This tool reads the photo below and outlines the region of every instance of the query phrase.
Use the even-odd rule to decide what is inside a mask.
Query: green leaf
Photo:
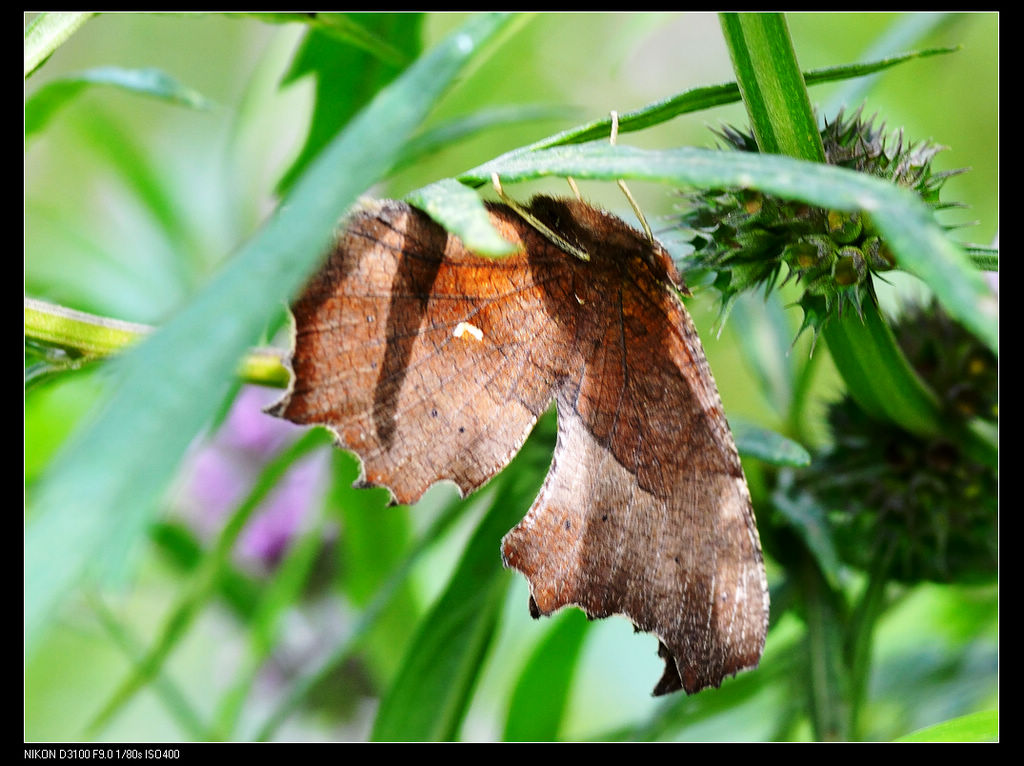
[[[567,119],[579,111],[571,107],[539,104],[515,104],[481,109],[470,114],[449,119],[427,129],[410,140],[396,165],[396,169],[404,169],[420,159],[440,151],[465,138],[493,128],[504,128],[515,124],[531,121]]]
[[[896,742],[991,742],[998,741],[998,710],[993,709],[970,714],[949,720],[916,731],[898,738]]]
[[[406,141],[453,79],[509,24],[510,16],[499,14],[478,14],[422,58],[382,93],[325,148],[269,222],[177,316],[112,366],[114,389],[90,427],[78,434],[50,467],[27,514],[25,541],[25,621],[27,646],[31,649],[61,599],[98,562],[123,560],[125,551],[108,543],[115,529],[123,533],[118,543],[138,538],[190,442],[214,414],[230,389],[236,366],[248,346],[255,342],[268,318],[300,287],[327,246],[338,218],[369,185],[388,172]]]
[[[965,244],[963,246],[969,258],[976,268],[989,271],[998,271],[998,266],[999,252],[997,248],[971,244]]]
[[[269,23],[303,23],[315,30],[331,36],[345,43],[359,48],[371,54],[383,62],[399,68],[407,66],[413,59],[409,52],[393,45],[386,36],[381,35],[367,24],[367,17],[375,14],[272,12],[237,13],[231,12],[228,16],[245,16]],[[415,14],[390,14],[410,16]]]
[[[796,442],[772,430],[759,427],[741,420],[731,419],[729,422],[735,438],[737,448],[741,455],[755,458],[773,465],[795,467],[810,465],[811,458],[806,449]]]
[[[333,450],[333,477],[328,502],[341,526],[341,537],[334,550],[340,561],[340,575],[338,585],[350,604],[364,615],[376,604],[380,593],[409,554],[411,539],[410,508],[403,506],[389,507],[390,494],[381,488],[370,491],[353,487],[361,472],[358,459],[343,450]],[[358,644],[363,652],[362,661],[374,679],[390,678],[396,671],[409,636],[411,626],[424,609],[409,582],[391,591],[384,607],[367,636],[359,638]],[[430,512],[417,505],[416,514]]]
[[[400,670],[381,702],[371,737],[376,741],[442,741],[455,739],[469,703],[472,691],[483,667],[483,660],[494,634],[511,574],[503,570],[498,552],[499,542],[506,532],[522,518],[539,489],[546,464],[550,459],[549,449],[538,446],[539,439],[534,434],[501,476],[493,502],[474,532],[444,592],[421,622],[405,656]]]
[[[781,197],[846,212],[861,211],[869,214],[897,257],[898,265],[926,282],[949,313],[966,326],[996,352],[998,348],[997,303],[980,274],[974,269],[960,247],[946,237],[923,202],[910,192],[876,177],[839,167],[802,161],[782,156],[741,152],[726,152],[688,147],[665,150],[649,150],[598,143],[552,148],[520,155],[506,155],[459,175],[461,182],[476,185],[490,182],[491,173],[497,173],[505,184],[556,175],[598,180],[636,179],[685,186],[754,188]]]
[[[192,740],[202,740],[205,736],[205,728],[198,712],[193,709],[186,696],[167,675],[162,673],[157,675],[153,684],[155,692],[166,709],[181,726]],[[137,638],[117,618],[98,597],[91,597],[90,601],[95,616],[109,638],[134,666],[144,661],[144,650]]]
[[[92,12],[52,12],[48,13],[40,13],[28,26],[25,31],[24,53],[25,57],[25,78],[29,77],[39,66],[83,24],[96,14]]]
[[[681,115],[741,101],[740,89],[735,81],[716,85],[696,87],[664,99],[646,105],[636,110],[618,114],[619,134],[642,130],[662,123]],[[862,63],[829,67],[807,71],[803,76],[807,85],[821,84],[866,76],[912,60],[954,52],[954,48],[931,48]],[[612,122],[610,117],[604,117],[563,131],[507,153],[505,156],[528,153],[539,149],[609,138]]]
[[[508,255],[516,250],[516,245],[500,236],[491,223],[482,201],[475,191],[453,179],[445,179],[407,194],[405,200],[423,211],[449,231],[457,235],[470,250],[485,255],[495,256]]]
[[[815,498],[805,493],[797,494],[791,490],[792,478],[788,473],[780,479],[780,486],[772,494],[772,505],[803,540],[828,584],[832,589],[840,586],[840,561],[832,541],[832,531],[828,523],[825,510],[817,502]]]
[[[359,14],[359,22],[349,20],[348,25],[362,30],[365,35],[386,43],[389,48],[402,51],[400,57],[379,57],[379,50],[370,51],[364,46],[353,47],[352,41],[318,25],[310,29],[300,46],[288,71],[282,79],[282,86],[307,77],[315,78],[315,91],[313,113],[305,143],[292,165],[284,174],[278,185],[279,194],[290,189],[298,177],[334,135],[354,117],[382,87],[394,80],[419,50],[421,14]]]
[[[40,88],[27,98],[25,104],[25,134],[28,139],[43,129],[56,112],[89,86],[109,86],[128,92],[148,96],[171,103],[197,109],[209,109],[213,104],[198,92],[182,84],[161,70],[153,68],[139,69],[126,69],[118,67],[102,67],[84,71],[75,75],[51,81]]]
[[[227,568],[236,542],[249,519],[297,459],[316,448],[325,446],[329,438],[324,430],[312,429],[267,464],[256,483],[245,498],[234,510],[222,529],[212,550],[202,561],[189,587],[183,591],[165,619],[155,643],[141,660],[133,666],[132,672],[116,689],[91,723],[89,729],[95,733],[140,690],[158,676],[171,652],[185,636],[190,625],[213,594]]]
[[[571,683],[587,630],[590,623],[582,611],[573,608],[555,618],[555,623],[531,655],[519,677],[513,692],[503,737],[504,741],[553,741],[557,739],[571,688]]]

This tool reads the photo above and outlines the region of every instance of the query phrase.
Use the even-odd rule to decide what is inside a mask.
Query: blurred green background
[[[207,110],[194,110],[101,86],[86,90],[25,144],[25,294],[128,321],[161,324],[257,229],[276,204],[276,185],[303,145],[311,117],[314,89],[308,79],[280,86],[306,27],[217,14],[103,14],[85,24],[26,84],[26,96],[59,77],[101,66],[160,69],[213,102]],[[609,110],[627,111],[692,87],[734,79],[715,14],[539,14],[445,97],[430,123],[492,107],[532,103],[554,108],[548,119],[511,122],[460,141],[405,169],[370,193],[395,197],[566,127],[606,115]],[[990,244],[998,233],[998,14],[966,14],[946,18],[897,50],[959,44],[954,54],[916,61],[886,71],[852,102],[911,140],[931,139],[950,148],[937,159],[937,169],[971,168],[945,185],[942,198],[970,206],[944,214],[943,223],[978,221],[953,235],[965,241]],[[920,586],[911,588],[880,625],[866,726],[873,738],[888,738],[996,703],[996,587]],[[772,630],[755,692],[719,706],[708,692],[680,704],[649,697],[660,670],[656,641],[617,617],[590,625],[559,737],[582,740],[624,730],[680,739],[763,739],[777,736],[779,707],[786,707],[785,669],[771,663],[800,632],[789,615]],[[25,739],[179,740],[189,736],[151,687],[139,693],[96,734],[84,730],[131,667],[91,600],[75,598],[25,666]],[[361,739],[368,736],[379,692],[398,665],[404,643],[447,580],[476,519],[468,512],[417,564],[398,602],[364,649],[274,734],[279,739]],[[350,628],[365,600],[324,586],[290,609],[270,659],[258,670],[235,735],[246,740],[277,702],[290,676]],[[225,598],[206,608],[169,659],[166,673],[200,716],[211,715],[245,661],[251,628]],[[468,740],[500,739],[516,674],[552,624],[528,619],[526,582],[509,572],[512,582],[500,626],[460,735]],[[27,392],[25,405],[27,494],[63,440],[96,404],[102,370],[84,370]],[[804,70],[865,60],[886,35],[913,22],[897,14],[790,14],[793,42]],[[112,614],[143,646],[152,641],[184,582],[183,565],[167,552],[183,549],[155,543],[138,552],[135,577],[102,598]],[[747,368],[730,324],[717,338],[715,295],[702,292],[690,304],[728,413],[771,428],[780,426]],[[746,124],[741,104],[683,117],[619,141],[646,147],[714,144],[709,127]],[[417,508],[380,510],[383,545],[401,547],[452,501],[450,487],[438,487]],[[189,491],[204,444],[198,441],[165,513],[201,541],[208,537]],[[325,540],[317,561],[329,583],[340,549],[335,521],[314,509],[299,526]],[[672,217],[679,197],[662,186],[632,184],[633,192],[656,229]],[[585,196],[629,219],[628,205],[613,184],[581,184]],[[428,14],[423,25],[424,49],[458,25],[460,14]],[[813,379],[818,402],[836,398],[842,386],[825,359]],[[812,87],[813,104],[833,111],[852,83]],[[274,563],[242,556],[237,568],[256,590]],[[520,200],[539,190],[568,193],[562,180],[506,188]],[[917,285],[896,278],[895,293],[915,292]],[[346,460],[320,451],[320,463]],[[807,725],[796,725],[794,737],[809,737]],[[807,353],[805,337],[792,353]]]

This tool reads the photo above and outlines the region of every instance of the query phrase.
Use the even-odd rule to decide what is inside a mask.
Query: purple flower
[[[267,463],[302,432],[302,428],[265,414],[262,409],[279,397],[279,391],[248,385],[241,390],[221,428],[198,446],[188,467],[183,512],[202,537],[208,538],[218,534],[228,516],[248,494]],[[272,567],[279,561],[291,542],[302,530],[302,524],[309,510],[323,493],[326,484],[328,456],[324,450],[296,461],[254,512],[239,540],[236,553],[243,563],[255,564],[261,568]]]

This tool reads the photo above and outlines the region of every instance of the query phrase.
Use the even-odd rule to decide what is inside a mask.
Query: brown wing
[[[397,502],[412,503],[433,483],[447,477],[465,493],[481,486],[509,462],[552,399],[558,400],[559,436],[551,471],[531,511],[503,540],[504,562],[528,576],[534,615],[576,603],[594,617],[621,613],[660,638],[667,667],[655,693],[699,690],[759,661],[767,619],[767,594],[757,532],[739,460],[696,332],[670,284],[679,280],[668,256],[618,219],[578,202],[537,198],[531,212],[592,256],[587,264],[559,251],[507,207],[491,206],[492,221],[524,251],[501,261],[476,257],[424,215],[402,203],[382,202],[354,216],[325,265],[293,307],[296,327],[293,387],[272,412],[296,422],[329,425],[342,445],[362,457],[366,484],[388,486]]]
[[[625,613],[639,629],[657,634],[667,668],[654,693],[661,694],[683,688],[689,693],[720,684],[723,677],[757,664],[762,652],[768,616],[768,595],[759,541],[747,487],[716,388],[692,322],[670,286],[677,278],[668,255],[617,220],[576,203],[564,203],[568,212],[544,213],[546,202],[533,212],[547,223],[552,219],[573,221],[569,238],[592,255],[590,264],[572,264],[594,305],[586,332],[578,331],[576,348],[583,356],[582,373],[560,384],[557,396],[559,436],[551,471],[530,512],[502,543],[506,564],[523,572],[530,581],[533,612],[547,614],[567,604],[577,604],[594,617]]]
[[[339,445],[356,452],[363,461],[365,484],[389,487],[397,503],[414,503],[434,482],[450,478],[465,494],[477,489],[510,462],[553,397],[556,371],[545,360],[553,351],[537,338],[550,337],[551,318],[542,310],[544,285],[536,281],[522,254],[495,261],[472,255],[429,218],[404,203],[383,200],[352,216],[325,264],[292,307],[295,327],[292,389],[269,412],[297,423],[326,425],[335,432]],[[506,235],[514,239],[515,229],[503,224]]]

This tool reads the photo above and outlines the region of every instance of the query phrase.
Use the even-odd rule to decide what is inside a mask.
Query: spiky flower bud
[[[834,443],[801,474],[799,489],[811,492],[822,506],[833,511],[834,542],[841,558],[855,567],[866,569],[883,554],[889,558],[888,576],[908,582],[921,580],[969,582],[993,577],[997,563],[997,467],[979,462],[957,440],[945,435],[925,438],[905,431],[895,424],[872,419],[849,396],[830,406],[828,420]],[[974,418],[994,426],[997,419],[997,362],[992,352],[935,306],[911,310],[894,327],[897,340],[916,371],[939,396],[942,415],[951,434]]]
[[[894,269],[896,260],[867,217],[860,214],[817,208],[745,189],[712,189],[688,193],[689,206],[681,221],[692,233],[694,252],[687,264],[691,269],[715,273],[714,285],[722,294],[722,314],[726,315],[740,292],[760,286],[771,289],[785,266],[785,280],[794,279],[805,288],[799,303],[805,310],[803,329],[812,328],[816,334],[830,317],[849,307],[859,311],[865,296],[872,295],[871,274]],[[846,119],[842,113],[833,121],[820,132],[828,163],[875,175],[916,191],[926,203],[939,208],[939,192],[945,179],[959,171],[932,173],[931,160],[942,147],[932,143],[905,144],[901,132],[887,140],[883,125],[877,128],[858,111]],[[717,134],[727,148],[743,151],[758,151],[752,135],[727,126]]]

